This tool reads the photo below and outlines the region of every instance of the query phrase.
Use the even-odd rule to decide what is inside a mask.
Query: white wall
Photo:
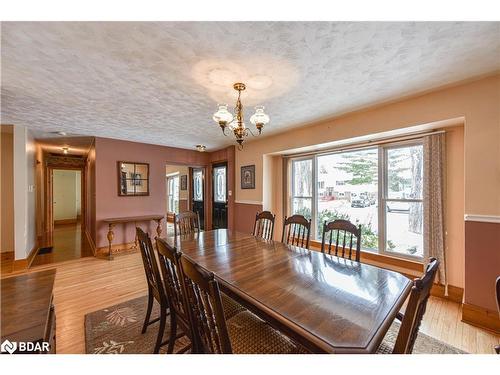
[[[35,218],[36,212],[35,199],[35,166],[36,160],[35,155],[36,149],[34,140],[28,129],[23,126],[15,125],[13,139],[14,167],[14,243],[15,259],[25,259],[36,245],[36,231]]]
[[[53,191],[54,213],[54,220],[61,220],[76,219],[81,211],[81,172],[74,170],[53,170]]]

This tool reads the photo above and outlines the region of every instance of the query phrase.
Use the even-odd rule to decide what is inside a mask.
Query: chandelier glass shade
[[[228,104],[219,104],[217,110],[213,116],[213,120],[218,123],[222,130],[224,135],[227,135],[226,131],[227,127],[233,133],[240,148],[241,148],[245,138],[249,136],[250,134],[255,136],[249,127],[247,128],[244,121],[243,108],[241,101],[241,92],[245,90],[245,84],[241,83],[234,83],[233,88],[238,92],[238,96],[234,111],[234,116],[228,109]],[[268,115],[264,112],[265,106],[255,106],[255,113],[250,118],[250,122],[255,126],[258,131],[258,135],[260,135],[264,126],[269,123],[270,119]]]

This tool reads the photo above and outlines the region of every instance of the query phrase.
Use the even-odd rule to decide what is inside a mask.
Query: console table
[[[113,230],[115,225],[118,224],[134,223],[136,226],[138,222],[155,221],[157,224],[156,231],[158,237],[161,237],[162,228],[161,227],[161,221],[164,217],[164,215],[156,214],[158,215],[152,215],[134,216],[126,217],[108,218],[103,220],[104,223],[108,224],[108,231],[107,235],[108,243],[108,247],[109,251],[107,259],[112,260],[113,259],[112,250],[112,243],[114,238],[114,234]],[[133,249],[136,249],[138,244],[138,240],[136,235]]]
[[[56,327],[55,309],[53,303],[53,291],[56,269],[45,270],[13,277],[9,277],[1,279],[1,343],[8,339],[11,343],[10,348],[17,353],[56,353],[55,331]],[[29,347],[23,349],[19,343],[30,343]]]

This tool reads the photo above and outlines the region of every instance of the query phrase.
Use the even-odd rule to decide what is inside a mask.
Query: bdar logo
[[[10,342],[9,340],[5,340],[1,345],[0,348],[1,352],[7,352],[11,354],[15,352],[17,348],[17,343],[15,342]]]

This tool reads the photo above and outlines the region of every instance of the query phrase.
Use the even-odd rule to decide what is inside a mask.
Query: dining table
[[[264,240],[248,234],[226,229],[217,229],[166,238],[167,242],[204,269],[213,273],[222,291],[312,353],[375,353],[410,292],[413,282],[400,273],[347,259],[275,241]]]

